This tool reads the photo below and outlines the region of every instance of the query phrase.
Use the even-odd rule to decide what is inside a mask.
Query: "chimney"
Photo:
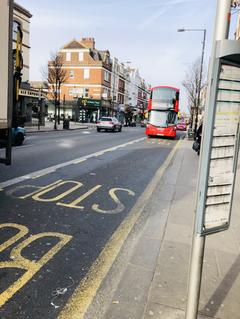
[[[83,39],[79,42],[82,44],[86,47],[91,49],[95,49],[95,42],[94,38],[88,37],[90,38],[81,38]]]

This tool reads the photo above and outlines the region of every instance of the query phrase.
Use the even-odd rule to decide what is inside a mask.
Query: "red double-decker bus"
[[[148,121],[146,129],[146,135],[150,137],[153,136],[161,136],[175,138],[176,136],[176,131],[177,119],[179,108],[179,89],[173,87],[167,86],[158,86],[151,89],[151,93],[150,98],[148,104]]]

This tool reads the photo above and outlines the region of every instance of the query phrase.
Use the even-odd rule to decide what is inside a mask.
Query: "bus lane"
[[[3,278],[0,293],[0,318],[56,318],[58,314],[79,283],[86,275],[89,269],[114,232],[126,216],[153,176],[155,172],[162,164],[176,143],[171,141],[170,145],[166,144],[150,144],[144,141],[140,143],[131,145],[124,149],[101,154],[82,162],[70,165],[48,175],[36,177],[8,187],[0,192],[0,201],[4,211],[0,218],[0,272]]]

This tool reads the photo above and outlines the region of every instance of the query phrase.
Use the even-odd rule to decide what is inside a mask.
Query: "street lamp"
[[[195,32],[203,32],[203,33],[202,52],[201,57],[200,71],[198,89],[197,102],[195,119],[194,134],[196,135],[198,120],[198,113],[200,101],[201,86],[203,69],[204,54],[206,37],[206,29],[188,29],[182,28],[177,30],[179,32],[191,31]]]

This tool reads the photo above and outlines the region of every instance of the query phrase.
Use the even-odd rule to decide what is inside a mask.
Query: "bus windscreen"
[[[172,125],[176,125],[177,115],[175,112],[171,111],[165,111],[151,110],[149,113],[149,120],[148,120],[151,125],[153,125],[157,127],[160,127],[165,128]]]

